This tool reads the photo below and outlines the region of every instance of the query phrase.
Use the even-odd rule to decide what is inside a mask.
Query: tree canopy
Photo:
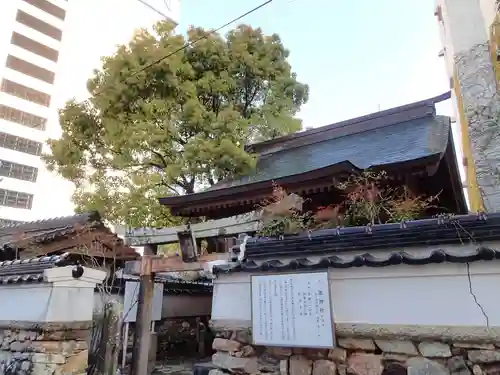
[[[102,67],[88,80],[89,100],[82,102],[70,101],[60,110],[61,138],[49,140],[51,153],[45,157],[48,167],[76,184],[74,199],[79,211],[97,209],[110,222],[138,226],[169,225],[173,219],[157,202],[157,197],[175,194],[193,193],[197,189],[213,185],[222,179],[247,173],[255,166],[255,156],[244,151],[244,144],[278,137],[301,129],[301,121],[294,116],[308,98],[308,86],[299,82],[288,61],[289,51],[285,49],[278,35],[265,35],[262,31],[243,24],[230,32],[225,37],[200,28],[190,28],[186,36],[176,33],[172,23],[160,22],[150,32],[143,30],[137,33],[128,45],[119,46],[114,55],[102,59]]]

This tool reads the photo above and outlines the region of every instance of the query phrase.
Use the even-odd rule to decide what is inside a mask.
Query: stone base
[[[68,324],[64,323],[58,324],[35,324],[29,323],[3,323],[0,327],[0,374],[10,373],[20,375],[78,374],[85,373],[87,365],[88,353],[87,341],[91,327],[89,323]]]
[[[500,349],[492,342],[436,341],[420,341],[412,339],[377,339],[352,337],[342,337],[338,339],[337,348],[331,349],[261,347],[253,345],[250,329],[239,330],[219,332],[213,343],[213,349],[217,351],[211,360],[218,370],[211,370],[209,375],[223,375],[223,373],[245,374],[294,375],[412,375],[500,375]]]

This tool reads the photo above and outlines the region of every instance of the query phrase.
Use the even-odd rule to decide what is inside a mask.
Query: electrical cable
[[[160,15],[167,20],[170,20],[170,17],[169,17],[165,14],[150,4],[144,0],[137,0],[137,1],[155,12]]]
[[[240,20],[245,17],[270,4],[274,0],[267,0],[259,5],[244,13],[237,17],[210,31],[206,34],[201,37],[194,40],[194,41],[185,43],[182,47],[178,48],[172,52],[148,64],[138,70],[124,80],[123,83],[127,83],[127,80],[136,76],[141,73],[165,60],[179,52],[180,52],[208,38],[208,36],[218,32],[231,24]],[[101,90],[97,90],[93,95],[94,97],[100,95],[106,91],[109,87],[106,87]]]

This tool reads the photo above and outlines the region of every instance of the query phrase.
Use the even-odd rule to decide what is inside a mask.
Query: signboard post
[[[305,273],[262,275],[251,276],[252,326],[254,345],[289,347],[322,348],[333,348],[335,344],[335,338],[331,307],[328,277],[327,272],[319,272],[315,273]]]

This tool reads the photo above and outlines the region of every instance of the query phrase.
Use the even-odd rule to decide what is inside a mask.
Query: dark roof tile
[[[268,272],[303,270],[310,270],[332,268],[343,269],[360,267],[364,266],[369,267],[383,267],[395,265],[424,265],[441,263],[445,262],[458,263],[466,263],[483,260],[488,261],[496,260],[500,259],[500,250],[484,247],[478,247],[477,249],[459,254],[450,253],[443,249],[431,251],[427,255],[418,257],[409,254],[403,251],[386,253],[382,256],[376,256],[370,253],[366,253],[361,255],[356,255],[347,260],[345,258],[333,255],[322,257],[317,260],[311,260],[307,258],[300,258],[289,260],[272,259],[259,263],[251,261],[214,266],[214,273],[249,272]]]
[[[7,284],[30,283],[43,282],[44,270],[67,265],[68,255],[59,255],[35,258],[0,262],[0,284]]]
[[[287,149],[264,156],[258,161],[255,173],[235,180],[221,182],[208,190],[215,190],[265,181],[270,181],[289,176],[305,173],[341,163],[348,162],[355,168],[362,170],[377,166],[381,166],[421,159],[430,156],[444,153],[449,140],[450,122],[448,117],[439,116],[433,117],[427,117],[373,130],[326,140],[291,149]]]
[[[478,260],[492,260],[500,258],[500,250],[491,248],[490,244],[494,241],[500,241],[500,212],[487,217],[483,214],[475,215],[447,216],[443,215],[435,218],[401,223],[322,230],[308,234],[290,236],[283,239],[255,238],[248,239],[245,245],[244,262],[214,267],[214,272],[284,270],[302,268],[346,268],[364,266],[376,267],[403,264],[418,265],[445,262],[468,262]],[[396,249],[411,249],[416,247],[428,251],[427,255],[420,258]],[[452,245],[459,246],[459,252],[447,252],[442,245]],[[346,255],[355,253],[346,262]],[[476,250],[468,252],[471,246]],[[238,253],[238,247],[233,252]],[[389,251],[380,256],[383,251]]]

